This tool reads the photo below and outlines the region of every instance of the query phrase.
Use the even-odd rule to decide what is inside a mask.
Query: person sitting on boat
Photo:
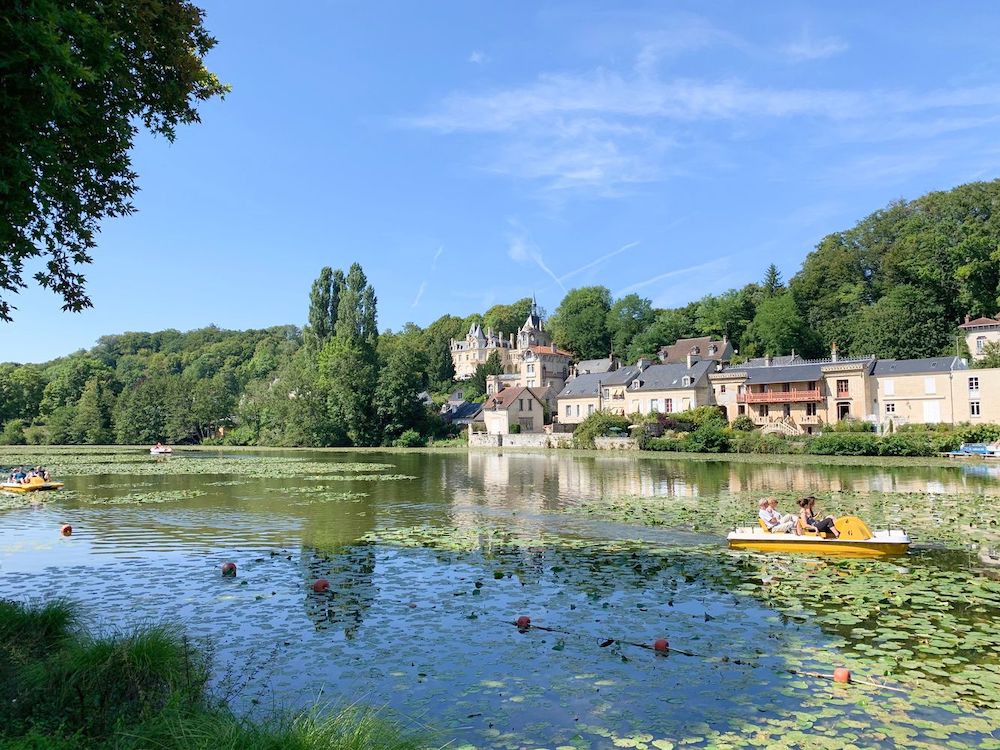
[[[839,538],[840,533],[835,526],[835,520],[833,516],[828,515],[822,518],[816,518],[814,508],[816,497],[810,496],[797,501],[800,508],[800,518],[805,529],[819,533],[831,533],[835,538]]]
[[[775,497],[770,496],[761,500],[759,504],[761,509],[758,515],[771,533],[787,533],[793,530],[796,526],[797,516],[793,514],[786,514],[782,515],[777,508],[778,502]]]
[[[27,475],[23,468],[19,466],[15,468],[12,479],[16,483],[24,483],[27,477]]]

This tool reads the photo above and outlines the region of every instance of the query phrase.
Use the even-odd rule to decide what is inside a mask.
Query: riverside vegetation
[[[179,629],[165,626],[147,626],[97,636],[85,629],[76,606],[66,601],[24,604],[0,599],[0,745],[11,750],[81,750],[154,748],[189,750],[410,750],[422,744],[373,711],[355,708],[324,714],[275,715],[255,723],[238,718],[205,689],[209,679],[209,663]]]
[[[378,331],[376,294],[359,264],[346,272],[323,268],[310,291],[306,327],[278,326],[262,330],[226,331],[211,327],[186,333],[173,330],[104,336],[94,348],[41,364],[0,364],[0,444],[118,444],[223,442],[232,445],[327,446],[418,445],[449,436],[436,409],[456,386],[448,342],[465,335],[472,323],[511,333],[525,320],[532,302],[526,298],[466,316],[445,315],[424,328],[408,323],[397,331]],[[581,359],[603,357],[613,350],[633,362],[684,336],[728,335],[742,356],[769,354],[819,355],[835,340],[845,353],[899,358],[954,354],[957,328],[964,315],[995,315],[1000,295],[1000,217],[1000,180],[970,184],[893,204],[863,219],[855,227],[823,238],[786,285],[773,265],[761,281],[673,309],[654,309],[650,300],[631,294],[615,300],[604,286],[569,290],[547,323],[557,344]],[[481,366],[473,379],[461,384],[470,400],[484,397],[486,375],[497,369],[494,361]],[[1000,366],[1000,347],[991,347],[975,366]],[[428,409],[417,396],[426,391],[434,400]]]

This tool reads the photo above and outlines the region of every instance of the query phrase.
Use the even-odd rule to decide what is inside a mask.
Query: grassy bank
[[[176,628],[150,626],[102,637],[91,636],[81,625],[76,607],[64,601],[26,604],[0,600],[0,747],[21,750],[79,750],[157,748],[163,750],[314,750],[407,750],[421,746],[417,740],[402,733],[397,727],[369,710],[353,708],[333,714],[276,715],[257,724],[241,719],[213,699],[206,688],[209,674],[207,660]]]

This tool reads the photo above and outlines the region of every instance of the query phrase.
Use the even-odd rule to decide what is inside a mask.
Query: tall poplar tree
[[[320,370],[328,389],[328,401],[332,418],[342,426],[350,442],[358,446],[378,444],[381,439],[375,413],[374,398],[378,380],[377,344],[378,340],[376,296],[360,265],[355,262],[349,269],[339,296],[335,334],[325,346],[320,356]]]

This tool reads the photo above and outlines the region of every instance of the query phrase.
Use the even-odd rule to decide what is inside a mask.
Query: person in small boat
[[[810,496],[797,501],[800,508],[800,518],[805,529],[821,533],[831,533],[835,538],[839,538],[840,533],[836,528],[834,524],[835,520],[833,516],[828,515],[822,518],[815,517],[815,497]]]
[[[797,516],[793,514],[781,514],[777,507],[779,503],[775,497],[771,496],[761,500],[759,516],[771,533],[787,533],[793,530],[796,526]]]

